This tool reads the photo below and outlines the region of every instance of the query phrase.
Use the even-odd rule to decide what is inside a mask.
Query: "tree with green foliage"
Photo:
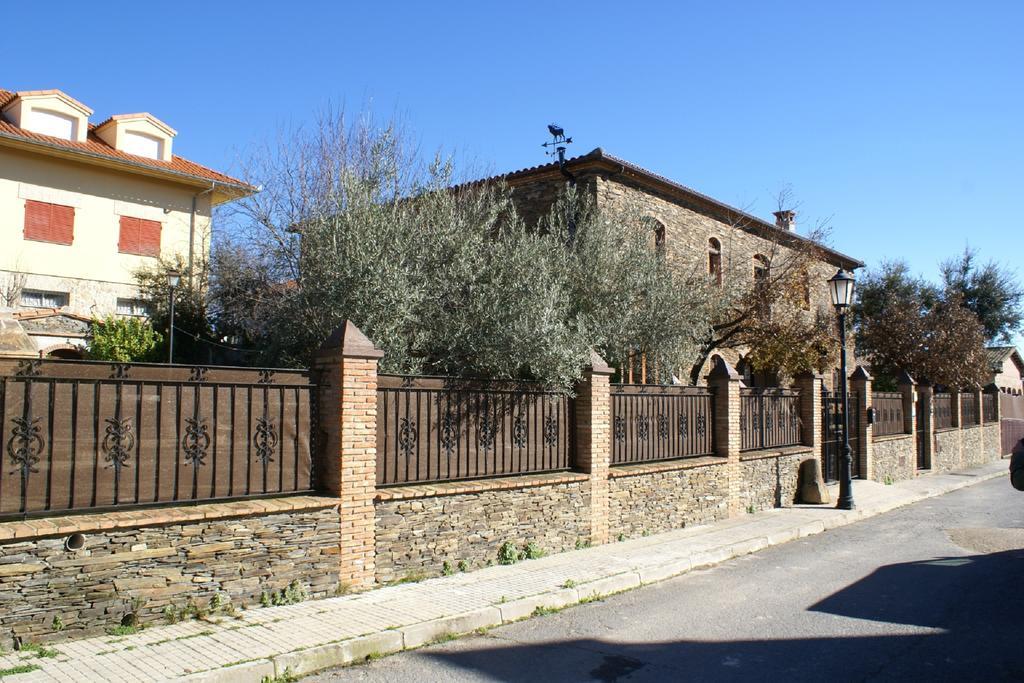
[[[130,363],[156,360],[159,346],[163,336],[155,331],[149,321],[138,318],[118,318],[112,316],[102,320],[97,319],[92,321],[86,348],[86,354],[89,359]]]
[[[211,343],[214,333],[209,308],[208,284],[211,275],[208,260],[202,256],[195,258],[191,272],[182,257],[178,256],[172,259],[160,258],[156,264],[139,270],[134,274],[142,296],[147,303],[153,328],[162,332],[156,354],[162,360],[168,358],[170,300],[171,290],[168,284],[167,272],[174,271],[181,273],[179,285],[174,289],[175,303],[174,363],[209,363],[213,361],[213,351],[216,347]]]
[[[594,348],[612,363],[639,351],[665,368],[689,365],[707,328],[705,288],[696,286],[687,270],[665,259],[652,245],[651,227],[636,211],[600,212],[591,196],[568,187],[539,225],[528,225],[516,212],[510,189],[500,182],[455,185],[450,162],[421,163],[396,125],[377,127],[364,117],[351,126],[342,116],[325,118],[314,131],[286,136],[280,147],[264,151],[246,175],[265,190],[238,203],[232,239],[215,249],[211,305],[218,329],[239,330],[267,364],[307,365],[319,344],[345,319],[351,319],[386,352],[380,369],[392,372],[538,380],[566,387],[576,380]]]
[[[858,284],[858,300],[852,310],[858,351],[870,361],[878,386],[893,389],[897,377],[903,369],[916,379],[955,388],[965,388],[985,380],[984,328],[975,314],[965,304],[959,291],[954,288],[940,289],[911,274],[907,264],[898,261],[883,263],[879,269],[868,271]]]
[[[959,257],[948,260],[941,265],[941,272],[944,289],[959,294],[963,305],[976,315],[983,326],[986,340],[991,343],[1001,342],[1010,343],[1014,335],[1024,331],[1024,290],[1018,282],[1016,274],[993,261],[983,264],[979,263],[976,251],[966,247]]]

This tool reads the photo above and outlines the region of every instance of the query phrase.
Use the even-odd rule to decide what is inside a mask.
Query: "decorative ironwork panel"
[[[905,433],[905,419],[902,393],[896,392],[874,392],[872,398],[872,404],[875,414],[874,424],[872,426],[872,432],[874,436],[881,436],[901,434]]]
[[[566,394],[531,383],[462,380],[455,378],[388,375],[378,375],[377,473],[379,486],[424,481],[442,481],[563,470],[570,466],[572,403]]]
[[[776,388],[740,388],[740,410],[741,450],[756,450],[801,444],[801,426],[799,418],[799,396],[796,391]]]
[[[313,439],[316,429],[315,388],[307,371],[273,370],[274,384],[260,384],[260,370],[211,366],[203,369],[155,364],[116,364],[85,361],[39,361],[26,364],[0,359],[0,443],[4,460],[0,478],[0,519],[25,515],[189,501],[237,499],[255,495],[298,493],[312,491]]]
[[[708,388],[671,385],[613,384],[611,388],[611,400],[613,433],[612,464],[621,465],[715,454],[711,436],[704,426],[711,417],[713,408],[713,395]]]

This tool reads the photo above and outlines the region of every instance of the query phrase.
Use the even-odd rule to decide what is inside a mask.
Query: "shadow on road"
[[[590,639],[547,640],[528,644],[500,640],[510,634],[487,640],[477,639],[443,649],[425,650],[422,655],[477,676],[508,681],[773,680],[1024,680],[1024,574],[1024,549],[1006,552],[888,565],[808,608],[812,612],[846,618],[841,621],[823,619],[821,630],[840,635],[817,638],[787,638],[782,632],[777,639],[769,632],[763,640],[716,641],[686,640],[637,644]],[[857,636],[860,625],[849,618],[891,624],[891,636]],[[917,627],[937,629],[934,633],[920,633]]]

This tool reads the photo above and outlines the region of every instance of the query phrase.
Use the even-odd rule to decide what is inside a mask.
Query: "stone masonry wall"
[[[462,561],[468,570],[497,563],[499,547],[508,540],[520,547],[531,541],[547,554],[567,551],[590,541],[590,484],[585,478],[570,482],[522,488],[511,488],[417,498],[378,501],[376,507],[376,580],[384,583],[415,575],[439,575],[446,561],[454,571]]]
[[[1001,435],[999,422],[986,424],[983,427],[984,449],[986,460],[990,461],[999,459],[1001,456]]]
[[[880,482],[893,481],[900,481],[914,478],[916,474],[916,436],[911,434],[874,437],[872,443],[873,460],[874,464],[873,473],[873,480]]]
[[[792,505],[796,500],[798,489],[799,466],[801,461],[811,456],[811,450],[794,453],[773,454],[765,456],[749,456],[741,457],[741,481],[740,505],[743,510],[751,512]]]
[[[961,432],[962,456],[961,458],[962,464],[961,466],[966,468],[975,467],[988,462],[990,459],[985,449],[983,440],[984,434],[982,426],[966,427]]]
[[[717,521],[728,517],[728,488],[727,463],[721,461],[708,465],[620,476],[615,471],[609,483],[609,537],[614,541],[620,534],[628,538]]]
[[[279,591],[298,580],[311,598],[333,595],[338,587],[339,516],[337,506],[319,509],[293,510],[258,516],[210,520],[141,528],[87,532],[82,550],[66,550],[64,536],[0,542],[0,641],[7,648],[15,636],[30,642],[64,639],[103,633],[107,629],[120,625],[125,615],[134,612],[142,624],[163,622],[166,607],[181,611],[191,602],[203,609],[217,593],[229,598],[234,606],[258,604],[263,591]]]
[[[948,429],[935,432],[935,443],[931,460],[931,470],[937,472],[960,469],[964,466],[961,451],[961,435],[959,429]]]

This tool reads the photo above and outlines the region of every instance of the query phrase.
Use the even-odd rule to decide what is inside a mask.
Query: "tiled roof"
[[[1014,363],[1024,371],[1024,362],[1015,346],[994,346],[985,348],[986,359],[991,369],[995,371],[1001,371],[1003,364],[1007,358],[1014,357]]]
[[[713,210],[742,221],[740,227],[751,232],[763,234],[768,232],[777,238],[780,234],[786,239],[790,239],[800,242],[810,242],[807,238],[795,233],[784,231],[771,223],[642,167],[607,153],[601,148],[596,148],[587,154],[571,158],[566,161],[566,168],[572,172],[591,166],[603,165],[627,172],[640,179],[658,184],[669,192],[703,204]],[[533,177],[558,171],[558,162],[553,162],[506,173],[476,181],[472,184],[496,180],[503,180],[514,186],[528,180]],[[859,268],[864,266],[863,262],[840,252],[827,248],[821,247],[825,254],[844,268]]]
[[[74,319],[85,322],[91,322],[91,318],[77,314],[58,308],[35,308],[31,309],[14,310],[11,315],[16,319],[21,320],[30,320],[53,317],[65,317]]]
[[[86,142],[78,142],[41,134],[26,130],[0,119],[0,137],[18,139],[85,155],[110,159],[136,166],[207,181],[212,181],[232,187],[248,193],[254,189],[242,181],[176,155],[169,162],[131,154],[113,148],[93,133],[97,125],[90,124]],[[0,110],[16,97],[18,93],[0,89]]]

